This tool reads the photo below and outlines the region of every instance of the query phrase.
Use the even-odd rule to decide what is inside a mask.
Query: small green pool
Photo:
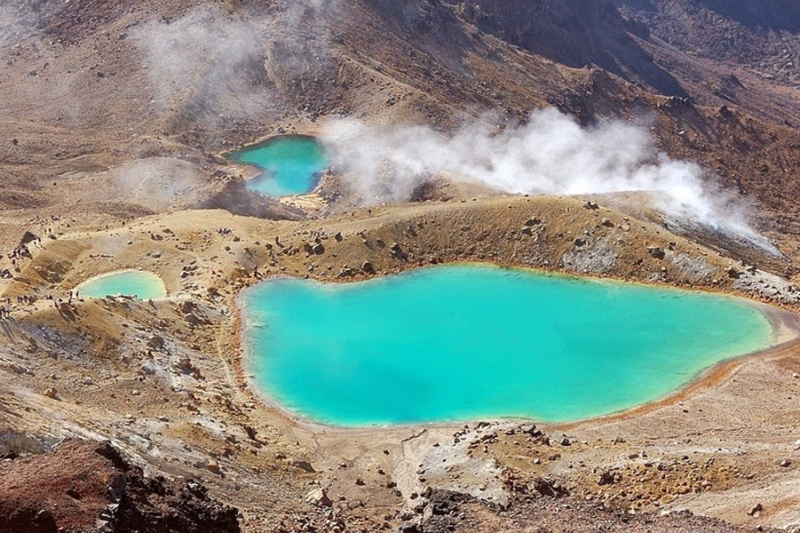
[[[768,348],[773,341],[772,327],[760,309],[745,300],[726,296],[481,266],[431,267],[405,274],[350,284],[326,284],[305,280],[269,280],[247,290],[243,295],[244,338],[255,386],[283,406],[304,417],[326,423],[355,426],[361,425],[459,421],[503,417],[521,417],[553,422],[564,422],[609,414],[662,398],[689,383],[705,370],[722,360]]]
[[[161,278],[150,272],[126,270],[101,275],[91,279],[76,287],[81,297],[88,298],[104,298],[108,296],[122,295],[133,296],[142,299],[156,299],[165,297],[167,293],[166,286]]]
[[[329,164],[320,144],[312,137],[292,135],[276,137],[265,142],[230,154],[230,158],[237,162],[253,165],[263,170],[260,175],[247,181],[247,188],[272,197],[279,197],[307,193],[316,187],[320,178],[320,174]]]

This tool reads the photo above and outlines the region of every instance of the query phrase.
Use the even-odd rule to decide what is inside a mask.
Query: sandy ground
[[[235,216],[223,211],[194,211],[146,217],[107,230],[67,232],[30,247],[32,256],[21,261],[14,279],[0,282],[1,295],[12,298],[12,318],[1,321],[0,405],[5,413],[4,435],[31,434],[57,440],[66,436],[110,439],[149,471],[202,479],[216,496],[243,511],[245,531],[299,527],[297,520],[342,521],[354,530],[370,531],[423,519],[433,490],[453,490],[499,508],[523,509],[541,478],[567,490],[571,498],[624,513],[663,512],[685,509],[738,524],[786,527],[798,521],[800,476],[795,467],[800,363],[796,315],[768,306],[779,347],[718,366],[697,383],[666,400],[618,416],[562,426],[543,426],[541,436],[524,420],[384,428],[339,429],[300,421],[260,398],[248,383],[242,359],[237,298],[242,289],[270,276],[297,276],[342,282],[452,261],[479,261],[742,294],[793,309],[795,292],[786,284],[773,291],[777,279],[666,231],[662,227],[604,207],[591,209],[579,198],[508,197],[459,202],[436,202],[365,209],[322,220],[275,222]],[[164,300],[145,302],[121,298],[56,304],[45,297],[66,298],[67,292],[95,275],[126,268],[145,269],[161,276],[171,296]],[[331,509],[304,502],[319,488],[333,501]],[[36,303],[16,303],[19,296],[36,297]]]
[[[10,317],[0,319],[0,452],[38,453],[67,437],[110,440],[149,474],[204,480],[215,496],[241,509],[245,531],[416,531],[402,524],[424,524],[424,531],[740,531],[735,527],[676,514],[659,521],[656,515],[685,508],[749,527],[800,525],[798,446],[800,350],[795,341],[715,368],[696,384],[663,401],[607,419],[535,429],[521,421],[344,430],[299,422],[255,395],[243,372],[237,297],[243,288],[275,275],[343,282],[446,262],[473,261],[737,294],[795,313],[800,300],[792,261],[800,256],[796,169],[800,164],[797,89],[769,83],[747,68],[736,70],[742,82],[717,95],[733,64],[689,56],[655,41],[638,43],[653,56],[618,57],[631,68],[659,63],[687,88],[696,102],[672,98],[593,66],[573,68],[522,49],[424,2],[344,2],[349,8],[322,20],[274,26],[280,2],[261,2],[268,13],[251,18],[245,2],[224,0],[216,17],[248,22],[267,39],[244,57],[253,67],[247,86],[230,87],[228,69],[214,79],[200,75],[220,32],[203,33],[153,71],[144,59],[148,43],[137,28],[184,21],[197,0],[104,1],[64,6],[34,1],[8,7],[10,15],[34,5],[52,19],[4,21],[0,41],[0,125],[5,133],[0,156],[0,275],[0,306],[11,307]],[[661,151],[698,162],[725,191],[748,197],[757,213],[756,225],[789,257],[775,257],[712,233],[673,235],[649,209],[645,195],[589,198],[497,197],[495,192],[438,182],[420,203],[359,209],[359,198],[341,193],[342,176],[326,175],[315,193],[269,202],[242,199],[237,193],[249,171],[222,159],[222,152],[268,134],[313,132],[326,117],[357,116],[372,124],[421,123],[444,130],[491,110],[489,121],[517,122],[542,106],[554,106],[588,124],[600,118],[645,119]],[[146,303],[124,298],[68,302],[68,292],[94,276],[122,269],[144,269],[161,276],[171,296]],[[193,209],[209,200],[242,214],[298,219],[280,222]],[[28,230],[43,238],[13,264],[7,256]],[[796,320],[774,311],[780,339],[796,330]],[[607,23],[575,33],[575,43],[606,36]],[[299,54],[283,54],[281,39],[298,36]],[[569,15],[581,18],[587,6],[576,2]],[[240,105],[251,101],[266,103],[259,113]],[[179,88],[161,98],[156,84]],[[23,30],[6,34],[6,25],[19,22]],[[173,67],[189,58],[186,73]],[[450,500],[439,489],[457,491]]]

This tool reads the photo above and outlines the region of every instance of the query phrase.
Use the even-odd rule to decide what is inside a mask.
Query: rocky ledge
[[[48,453],[22,458],[6,459],[0,462],[0,531],[24,531],[28,533],[84,532],[123,533],[211,531],[222,533],[236,533],[240,531],[238,510],[212,499],[204,486],[193,481],[168,480],[163,477],[147,477],[140,468],[129,463],[112,444],[71,440],[63,442]]]

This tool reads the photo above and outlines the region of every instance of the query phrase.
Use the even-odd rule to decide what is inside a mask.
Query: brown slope
[[[726,1],[714,0],[689,1],[685,0],[615,0],[624,13],[649,27],[654,35],[687,54],[744,69],[763,80],[796,88],[800,86],[797,66],[800,59],[800,4],[786,0],[767,0],[763,1],[737,0]]]
[[[688,95],[674,76],[653,62],[653,58],[627,33],[644,27],[635,28],[624,19],[610,0],[579,1],[575,0],[496,0],[477,4],[463,2],[456,4],[456,10],[466,21],[476,24],[481,30],[499,37],[532,53],[575,68],[593,64],[631,81],[639,83],[661,94],[684,97]]]
[[[193,481],[182,483],[158,477],[154,479],[144,476],[141,469],[132,465],[109,443],[66,441],[47,454],[2,462],[0,469],[0,530],[12,532],[48,533],[63,532],[78,533],[101,531],[108,533],[138,532],[195,531],[204,530],[233,533],[240,531],[237,509],[226,506],[210,498],[205,487]]]
[[[314,3],[267,1],[206,3],[194,1],[103,2],[80,0],[67,9],[57,2],[42,2],[41,17],[21,17],[17,25],[36,23],[10,41],[0,42],[0,59],[8,66],[0,76],[0,118],[15,143],[0,146],[0,173],[9,189],[7,207],[58,205],[112,211],[88,202],[126,200],[105,191],[114,185],[102,168],[115,169],[131,159],[168,158],[194,165],[208,177],[219,167],[220,160],[208,155],[226,145],[251,140],[279,128],[340,115],[358,116],[373,122],[424,122],[445,129],[458,125],[467,116],[482,116],[487,110],[504,119],[523,120],[532,109],[552,104],[588,123],[605,117],[650,118],[661,146],[674,156],[699,160],[726,189],[749,195],[766,217],[761,229],[795,232],[794,166],[800,158],[797,137],[790,125],[800,123],[798,98],[791,88],[755,83],[746,71],[733,81],[725,64],[690,56],[625,21],[608,2],[596,0],[583,12],[575,2],[539,2],[522,5],[511,0],[484,2],[481,9],[495,13],[487,20],[438,0],[361,0]],[[159,76],[152,76],[154,58],[147,55],[145,26],[159,35],[175,36],[182,48],[174,59],[190,58],[187,76],[173,80],[180,90],[160,94]],[[679,81],[702,107],[666,99],[628,81],[648,86],[634,73],[644,54],[656,57],[652,65]],[[218,49],[240,34],[250,43],[226,71]],[[182,38],[196,27],[210,29],[195,40]],[[136,199],[128,211],[135,213],[154,202]],[[571,68],[585,60],[608,68]],[[733,108],[736,119],[721,111],[722,104]],[[169,67],[155,73],[171,74]]]

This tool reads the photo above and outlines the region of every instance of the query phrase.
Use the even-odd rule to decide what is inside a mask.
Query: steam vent
[[[481,0],[219,0],[21,2],[0,2],[0,419],[0,532],[468,533],[697,533],[800,532],[800,269],[800,4],[786,0]]]

